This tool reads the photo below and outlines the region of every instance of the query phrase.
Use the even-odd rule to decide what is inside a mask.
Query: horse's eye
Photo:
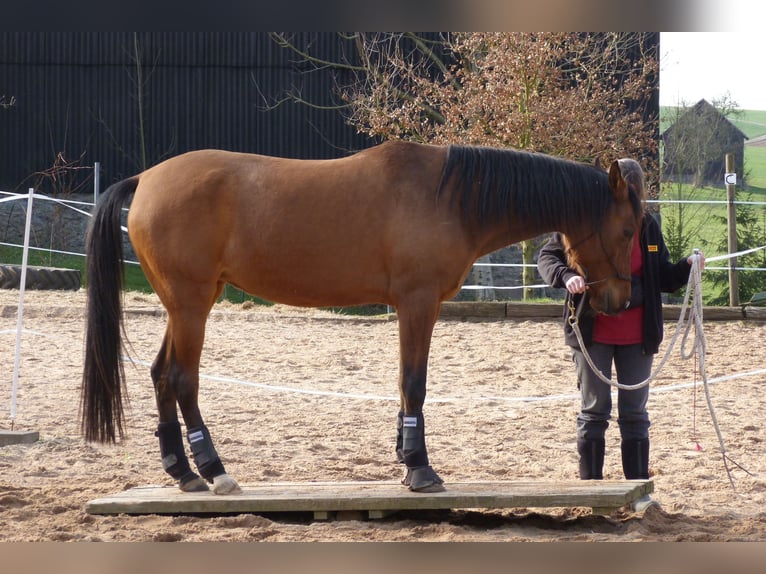
[[[631,240],[635,232],[633,228],[631,228],[626,227],[623,231],[624,237]]]

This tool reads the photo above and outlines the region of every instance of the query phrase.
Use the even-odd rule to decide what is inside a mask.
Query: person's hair
[[[645,180],[643,171],[640,165],[636,160],[629,158],[624,158],[619,160],[619,165],[622,176],[633,190],[636,194],[642,203],[647,199],[647,192],[645,188]]]

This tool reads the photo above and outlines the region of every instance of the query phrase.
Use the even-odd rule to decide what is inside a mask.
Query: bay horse
[[[122,363],[122,264],[121,207],[132,198],[127,220],[128,235],[144,273],[167,311],[167,329],[151,369],[159,420],[156,433],[163,467],[183,491],[209,490],[221,495],[241,491],[236,481],[226,473],[198,406],[199,366],[208,313],[228,283],[272,302],[313,307],[388,304],[397,310],[400,345],[399,383],[400,401],[396,434],[396,456],[407,468],[402,484],[419,493],[443,490],[443,481],[430,465],[426,446],[423,410],[430,343],[442,302],[456,295],[476,258],[500,248],[553,230],[564,233],[572,263],[590,282],[590,300],[594,310],[612,315],[623,309],[630,296],[629,260],[633,234],[639,226],[640,202],[623,178],[616,160],[608,171],[551,156],[508,149],[388,142],[337,160],[299,160],[205,149],[181,154],[111,186],[95,208],[87,236],[87,324],[81,400],[82,431],[87,441],[113,443],[124,437],[124,373]],[[197,473],[190,468],[176,407],[181,411]]]

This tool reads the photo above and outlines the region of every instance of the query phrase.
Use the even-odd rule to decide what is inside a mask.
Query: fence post
[[[100,162],[94,162],[94,181],[93,185],[94,197],[94,204],[98,203],[98,199],[100,194]]]
[[[17,314],[17,319],[16,340],[11,395],[10,419],[12,426],[15,420],[17,408],[17,392],[19,380],[21,341],[23,325],[23,312],[28,260],[34,194],[34,188],[29,188],[28,193],[24,239],[24,243],[22,255],[21,275],[19,289],[19,300]]]
[[[727,214],[728,226],[728,254],[737,253],[736,212],[735,201],[736,175],[732,178],[728,176],[735,173],[734,154],[728,153],[725,157],[725,165],[727,177],[725,181],[727,194],[728,208]],[[728,278],[729,280],[729,302],[730,306],[739,306],[737,258],[732,256],[729,260]]]

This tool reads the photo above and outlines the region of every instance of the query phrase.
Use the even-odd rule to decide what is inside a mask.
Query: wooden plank
[[[554,303],[537,303],[507,302],[506,315],[508,319],[562,319],[564,311],[564,301]]]
[[[746,318],[751,320],[755,319],[760,320],[766,320],[766,308],[762,307],[748,306],[742,307],[742,311]]]
[[[653,491],[653,482],[640,480],[590,481],[576,481],[560,482],[521,481],[450,483],[445,491],[436,493],[412,493],[397,482],[346,482],[260,483],[242,486],[243,492],[235,495],[217,496],[211,492],[195,493],[183,493],[173,486],[140,486],[86,503],[86,511],[91,514],[206,514],[296,512],[312,512],[315,516],[326,518],[332,513],[344,511],[367,511],[370,517],[383,517],[388,513],[403,510],[464,509],[469,508],[499,509],[506,508],[587,507],[604,510],[620,508]]]
[[[440,318],[492,318],[501,319],[506,317],[506,304],[503,302],[468,302],[446,301],[441,304]]]
[[[509,319],[513,320],[558,319],[563,318],[564,306],[563,301],[554,303],[492,302],[463,302],[447,301],[442,304],[440,319]],[[746,319],[754,319],[761,320],[766,319],[766,308],[757,309],[751,306],[745,307],[707,306],[703,308],[704,320],[717,321],[736,321]],[[663,319],[667,321],[678,321],[682,305],[668,304],[662,307]]]
[[[703,309],[703,319],[706,321],[736,321],[744,319],[743,310],[739,307],[713,306],[705,306]],[[682,305],[663,305],[663,319],[670,321],[677,321],[679,317]]]

